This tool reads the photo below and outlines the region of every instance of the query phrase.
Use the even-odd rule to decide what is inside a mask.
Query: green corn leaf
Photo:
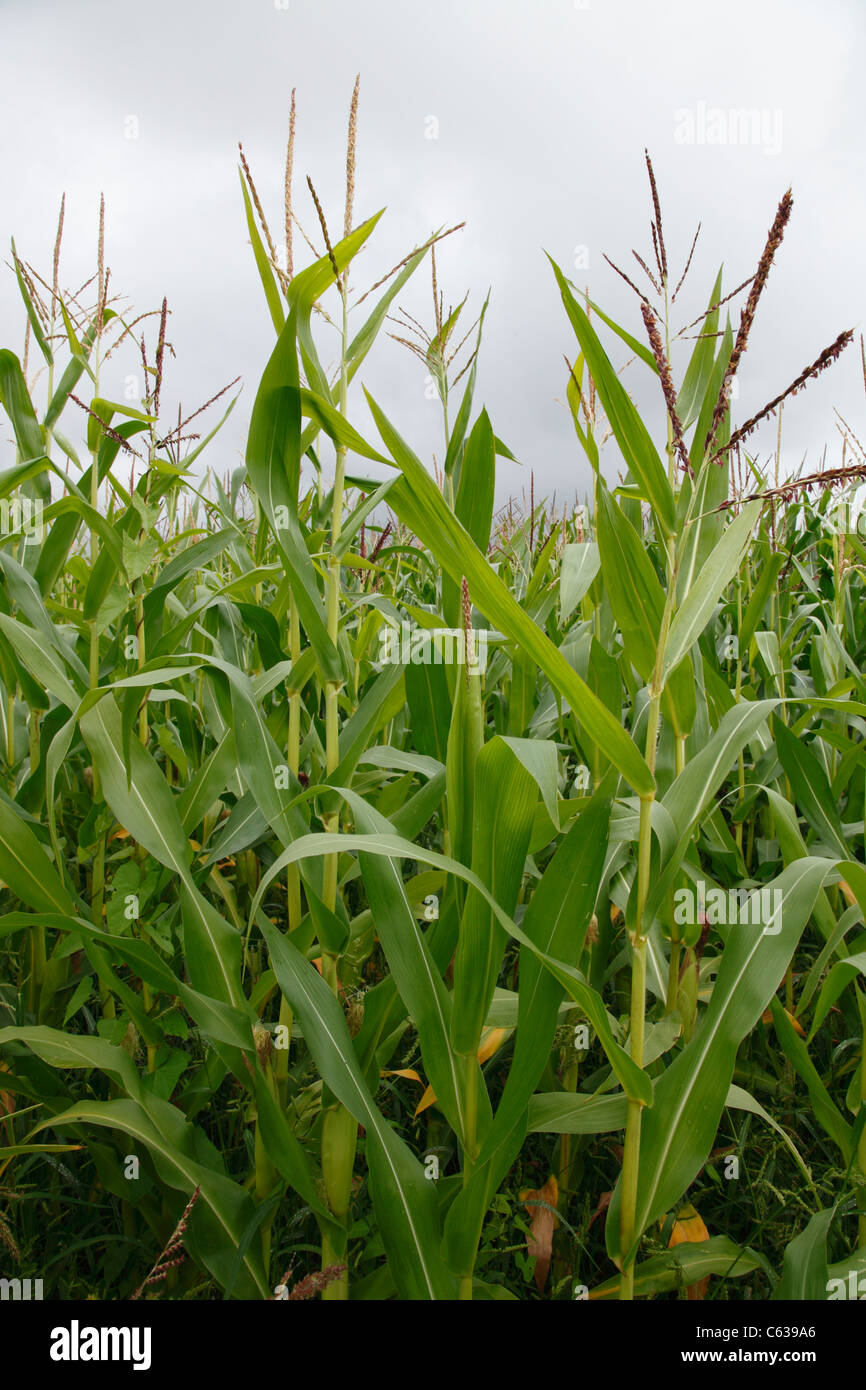
[[[0,612],[0,629],[8,640],[25,667],[47,691],[73,711],[78,706],[80,694],[71,684],[59,658],[51,648],[47,648],[37,632]]]
[[[520,992],[515,1050],[504,1092],[467,1185],[454,1203],[446,1222],[445,1238],[450,1266],[463,1275],[471,1270],[487,1206],[519,1151],[527,1129],[527,1108],[550,1051],[564,990],[561,982],[545,969],[540,959],[523,945],[520,954]],[[561,844],[533,894],[523,921],[523,930],[536,947],[552,958],[579,961],[595,903],[606,855],[606,838],[611,804],[598,799],[579,817]]]
[[[527,1112],[528,1133],[591,1134],[612,1132],[626,1128],[628,1104],[624,1095],[602,1096],[564,1092],[536,1093],[530,1099]]]
[[[83,336],[83,341],[79,342],[75,336],[65,306],[60,302],[68,336],[71,332],[70,345],[73,349],[73,355],[63,372],[48,406],[43,422],[43,427],[47,430],[52,430],[59,444],[60,436],[54,431],[54,427],[67,403],[70,395],[85,371],[93,378],[93,373],[88,363],[88,359],[97,335],[97,317],[94,315]]]
[[[685,428],[689,427],[696,416],[707,393],[715,357],[715,335],[718,330],[719,309],[718,302],[721,297],[722,281],[722,269],[720,268],[708,302],[708,308],[677,396],[677,403],[679,414]]]
[[[656,670],[665,604],[664,592],[646,548],[622,508],[617,506],[603,482],[599,479],[597,525],[599,550],[606,593],[621,631],[626,656],[647,683],[653,679]],[[695,718],[694,680],[687,652],[681,652],[674,668],[659,671],[664,711],[678,734],[688,733]]]
[[[793,864],[768,885],[780,895],[774,917],[774,934],[741,922],[730,927],[711,999],[701,1023],[693,1038],[653,1086],[653,1107],[643,1116],[636,1222],[637,1237],[679,1200],[703,1165],[712,1147],[731,1081],[738,1046],[769,1005],[811,913],[818,892],[833,862],[806,858]],[[629,1259],[634,1252],[619,1250],[621,1182],[610,1205],[606,1229],[608,1251],[613,1259]]]
[[[465,446],[454,505],[455,514],[481,552],[486,555],[489,545],[494,503],[495,475],[495,442],[492,428],[486,411],[482,411],[474,425]],[[461,599],[459,583],[445,574],[442,584],[442,610],[447,624],[454,629],[461,625]]]
[[[618,508],[606,487],[599,483],[597,525],[601,566],[606,591],[623,638],[624,652],[646,683],[650,681],[654,672],[664,606],[664,591],[642,540],[622,510]]]
[[[654,779],[635,744],[576,674],[570,665],[512,596],[444,502],[435,484],[368,395],[370,406],[383,437],[403,475],[389,494],[395,509],[437,558],[451,577],[458,582],[465,574],[473,601],[495,627],[521,646],[536,662],[571,707],[592,738],[607,749],[611,760],[638,794],[647,794],[654,789]]]
[[[450,841],[453,854],[463,863],[471,864],[473,827],[475,822],[476,764],[484,743],[484,733],[480,694],[480,677],[470,673],[467,678],[458,672],[447,745],[446,763],[447,810]]]
[[[708,382],[700,409],[689,454],[691,467],[699,475],[707,461],[706,442],[714,411],[733,346],[733,335],[728,317],[717,355]],[[729,464],[727,455],[719,468],[712,467],[716,480],[712,498],[708,494],[707,505],[717,505],[727,497]],[[727,441],[730,431],[728,410],[725,423],[720,427],[716,436],[716,447],[720,447]]]
[[[293,308],[264,371],[253,408],[247,445],[246,461],[249,478],[269,523],[291,580],[293,597],[310,641],[315,650],[324,680],[339,680],[341,676],[339,658],[327,630],[326,616],[313,565],[305,544],[298,514],[298,489],[300,473],[300,393],[296,343],[297,311]]]
[[[594,542],[587,542],[566,544],[563,549],[560,578],[560,612],[563,623],[567,621],[589,589],[599,570],[600,560],[598,545]]]
[[[53,366],[54,358],[50,345],[46,337],[40,317],[25,282],[13,238],[11,242],[11,246],[14,268],[19,288],[34,337],[46,362],[49,366]]]
[[[846,956],[833,965],[823,982],[816,1006],[809,1038],[811,1042],[835,1002],[849,983],[859,975],[866,975],[866,951]]]
[[[297,308],[297,339],[307,379],[314,391],[326,401],[331,402],[331,393],[326,374],[319,360],[311,329],[311,316],[314,304],[335,281],[334,267],[341,274],[370,236],[382,215],[382,210],[364,222],[347,236],[333,246],[331,255],[326,255],[294,276],[289,287],[288,296],[290,308]],[[304,438],[304,453],[316,437],[314,432]]]
[[[45,448],[42,430],[37,419],[18,358],[9,349],[0,349],[0,401],[12,425],[15,436],[20,462],[27,463],[43,456]]]
[[[137,1097],[141,1090],[140,1077],[128,1053],[124,1049],[101,1038],[80,1036],[48,1027],[7,1027],[0,1029],[0,1046],[15,1041],[24,1043],[51,1067],[73,1069],[98,1069],[111,1078],[131,1096]]]
[[[478,328],[473,356],[460,406],[457,413],[448,443],[444,466],[446,477],[452,477],[461,460],[464,441],[469,424],[477,374],[477,367],[484,321],[489,303],[489,293],[482,307],[478,323]],[[494,439],[495,452],[506,457],[513,459],[512,455],[499,440]]]
[[[773,1022],[782,1050],[807,1087],[814,1115],[824,1130],[838,1147],[846,1165],[851,1163],[853,1149],[853,1131],[832,1100],[809,1054],[805,1042],[799,1037],[785,1011],[777,999],[772,999],[771,1004]]]
[[[564,305],[617,442],[632,475],[640,487],[643,495],[652,507],[663,534],[669,537],[675,526],[675,512],[673,494],[661,460],[643,423],[610,362],[586,314],[572,293],[565,277],[554,261],[549,257],[556,278]]]
[[[727,1236],[716,1236],[702,1242],[682,1243],[672,1250],[637,1264],[634,1273],[634,1295],[647,1297],[673,1290],[683,1289],[700,1282],[710,1274],[734,1279],[758,1271],[766,1272],[766,1261],[748,1247],[740,1247]],[[619,1299],[621,1279],[617,1276],[589,1291],[590,1302]]]
[[[818,1212],[811,1217],[805,1229],[787,1245],[784,1253],[782,1275],[771,1296],[772,1301],[826,1301],[829,1276],[827,1265],[827,1240],[835,1212],[835,1207]]]
[[[676,836],[675,848],[667,859],[657,880],[651,885],[646,906],[647,917],[655,916],[671,890],[694,831],[714,795],[729,773],[739,753],[767,720],[777,702],[771,700],[737,705],[727,712],[705,747],[691,760],[672,784],[661,802],[674,824]]]
[[[699,638],[710,619],[717,602],[736,573],[762,506],[761,502],[756,501],[745,506],[727,528],[690,586],[672,621],[665,650],[664,679],[668,676]]]
[[[745,654],[754,635],[758,624],[762,620],[765,606],[776,583],[779,574],[785,562],[785,555],[777,550],[766,555],[759,576],[747,605],[739,632],[739,643],[741,652]]]
[[[538,794],[533,778],[504,741],[496,737],[481,749],[476,759],[471,867],[503,909],[511,916],[522,880]],[[454,1051],[473,1057],[477,1051],[483,1026],[496,984],[507,938],[484,899],[470,891],[465,900],[454,964],[454,988],[451,1034]]]
[[[174,1105],[151,1096],[139,1100],[84,1101],[43,1122],[37,1129],[83,1123],[105,1127],[126,1134],[149,1151],[161,1181],[188,1199],[197,1186],[201,1196],[190,1215],[185,1241],[193,1257],[224,1288],[234,1272],[235,1254],[255,1211],[249,1193],[222,1173],[198,1161],[193,1129]],[[236,1298],[265,1298],[270,1295],[259,1245],[253,1244],[243,1256],[242,1271],[235,1281],[234,1292]]]
[[[379,856],[360,854],[359,859],[370,909],[397,989],[418,1031],[425,1071],[441,1108],[461,1142],[465,1144],[464,1087],[462,1066],[451,1047],[450,1036],[452,1001],[430,953],[428,945],[407,899],[405,887],[394,862]],[[352,792],[346,792],[346,799],[353,812],[357,829],[361,834],[393,833],[393,828],[386,819]]]
[[[35,579],[43,596],[50,593],[64,567],[79,530],[83,518],[80,512],[71,511],[56,515],[41,547],[34,574]],[[99,442],[96,465],[98,481],[101,485],[108,474],[121,448],[119,439],[104,435]],[[114,431],[115,435],[127,440],[147,429],[147,424],[133,420],[119,423]],[[83,497],[90,497],[93,465],[80,476],[78,488]]]
[[[29,906],[45,912],[56,912],[75,915],[75,906],[57,870],[43,849],[35,834],[8,801],[0,799],[0,876],[16,897]]]
[[[638,340],[625,329],[606,314],[601,309],[594,301],[589,300],[590,307],[607,326],[621,339],[634,355],[639,357],[658,376],[658,367],[654,356],[650,348],[645,343]],[[574,282],[569,282],[571,290],[575,290]]]
[[[267,1152],[281,1176],[315,1214],[321,1226],[332,1224],[332,1219],[317,1192],[314,1175],[305,1151],[289,1123],[285,1113],[261,1071],[257,1069],[255,1078],[256,1092],[257,1123]]]
[[[281,854],[263,877],[251,908],[251,922],[255,920],[263,896],[272,880],[291,863],[337,851],[362,851],[394,858],[411,859],[460,878],[484,897],[498,922],[512,938],[528,948],[556,978],[568,994],[587,1015],[613,1069],[628,1095],[649,1107],[652,1103],[652,1088],[650,1080],[616,1041],[602,999],[576,968],[541,951],[504,911],[483,882],[471,869],[453,859],[398,837],[383,835],[349,835],[334,833],[315,833],[303,836]]]
[[[456,1287],[439,1256],[439,1216],[434,1185],[425,1179],[423,1168],[376,1107],[359,1066],[340,1005],[314,967],[297,950],[291,942],[262,917],[260,923],[280,987],[303,1022],[305,1039],[322,1077],[337,1099],[365,1129],[373,1199],[390,1266],[400,1297],[411,1301],[455,1298]]]
[[[128,769],[121,756],[122,738],[120,715],[112,696],[107,695],[81,717],[80,726],[98,769],[106,801],[121,824],[163,865],[173,871],[179,880],[184,911],[184,937],[190,980],[195,988],[233,1005],[241,1003],[240,976],[241,943],[238,933],[197,890],[190,868],[191,852],[173,796],[151,756],[134,740],[131,745]]]
[[[264,246],[256,222],[243,171],[240,167],[239,174],[243,197],[246,220],[257,268],[259,273],[271,317],[278,336],[285,324],[285,313],[275,275]]]
[[[789,730],[782,720],[774,715],[773,732],[777,753],[790,782],[796,802],[814,830],[832,853],[836,853],[842,858],[847,858],[849,853],[834,797],[824,770],[811,750]]]

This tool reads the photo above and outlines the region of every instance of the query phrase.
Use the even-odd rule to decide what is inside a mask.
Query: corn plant
[[[782,407],[851,344],[845,332],[762,410],[735,427],[729,397],[793,203],[783,195],[755,275],[728,293],[719,274],[697,319],[677,329],[685,276],[670,272],[656,180],[649,158],[653,255],[638,261],[640,328],[622,328],[551,262],[552,282],[576,341],[564,378],[566,401],[593,480],[585,505],[561,510],[549,499],[495,512],[496,457],[514,457],[474,398],[487,301],[468,328],[439,288],[436,229],[370,290],[353,289],[382,212],[355,223],[357,83],[350,105],[342,236],[335,236],[310,179],[311,236],[299,222],[293,97],[279,251],[243,150],[239,170],[245,221],[275,340],[251,406],[244,467],[221,479],[194,467],[222,423],[189,431],[236,383],[192,414],[169,419],[169,306],[138,319],[110,295],[101,209],[95,279],[78,292],[62,288],[60,230],[50,279],[11,252],[27,316],[26,353],[0,352],[0,400],[14,436],[15,461],[0,477],[9,520],[0,549],[0,680],[4,690],[6,788],[0,800],[3,951],[0,1179],[19,1199],[0,1229],[17,1252],[39,1248],[28,1184],[45,1171],[58,1182],[43,1200],[66,1221],[62,1175],[80,1173],[101,1213],[119,1211],[131,1297],[270,1297],[382,1299],[504,1299],[550,1288],[553,1296],[629,1299],[746,1280],[777,1297],[812,1297],[861,1261],[866,1244],[863,766],[863,538],[849,508],[866,463],[847,423],[840,468],[786,478],[780,471]],[[751,1122],[764,1126],[810,1197],[796,1235],[767,1251],[710,1230],[696,1209],[724,1138],[743,1145]],[[349,419],[349,391],[387,322],[434,379],[442,408],[443,448],[433,476],[368,389],[365,423]],[[601,335],[661,388],[667,427],[660,445],[633,403]],[[146,386],[136,407],[100,395],[100,370],[114,349],[137,353]],[[402,287],[428,263],[434,323],[429,332],[399,306]],[[781,423],[773,476],[749,450],[753,430],[773,412]],[[79,1272],[64,1258],[66,1287],[127,1279],[112,1262]],[[624,1139],[604,1199],[592,1176],[620,1130]],[[62,425],[71,415],[87,430],[84,461]],[[697,329],[677,386],[673,349]],[[538,1154],[550,1176],[521,1186]],[[299,231],[313,259],[295,269]],[[606,1206],[602,1248],[592,1224]],[[43,386],[27,365],[38,348]],[[735,332],[729,308],[745,294]]]

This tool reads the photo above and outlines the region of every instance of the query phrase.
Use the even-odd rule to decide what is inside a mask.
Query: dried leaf
[[[535,1279],[539,1292],[543,1291],[551,1261],[553,1236],[558,1224],[558,1218],[555,1209],[558,1203],[559,1191],[556,1177],[551,1175],[540,1190],[525,1190],[519,1194],[530,1215],[532,1233],[527,1242],[527,1249],[530,1256],[535,1258]]]

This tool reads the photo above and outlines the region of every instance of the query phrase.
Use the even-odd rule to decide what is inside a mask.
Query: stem
[[[741,569],[738,573],[737,590],[738,626],[737,634],[735,699],[738,704],[741,698],[742,668],[742,655],[739,650],[739,636],[742,629],[743,615]],[[741,805],[745,798],[745,766],[744,755],[742,750],[738,757],[738,800]],[[735,829],[735,837],[738,850],[741,855],[743,851],[743,825],[742,820],[738,819]]]
[[[104,833],[99,839],[94,855],[91,885],[91,917],[99,930],[102,925],[105,879],[105,861],[106,839]],[[100,978],[99,983],[103,1018],[112,1019],[116,1017],[115,1002],[107,983]],[[96,784],[96,771],[94,767],[94,787]]]
[[[643,1070],[645,1027],[646,961],[646,936],[644,930],[644,914],[649,888],[652,837],[651,822],[654,794],[641,798],[639,830],[637,899],[632,961],[630,1023],[630,1056],[637,1066]],[[620,1300],[631,1301],[634,1295],[634,1257],[628,1255],[635,1240],[642,1112],[642,1103],[630,1099],[628,1105],[622,1180],[620,1243],[622,1266],[620,1285]],[[646,751],[646,759],[651,771],[655,768],[656,748],[659,720],[660,694],[652,694],[649,708]]]
[[[632,956],[630,1027],[630,1056],[637,1066],[643,1068],[645,1022],[646,956],[646,938],[642,935],[643,914],[648,888],[651,835],[652,798],[641,798],[638,880],[638,912]],[[635,1236],[642,1111],[642,1103],[630,1099],[628,1103],[622,1182],[620,1246],[623,1263],[620,1285],[620,1300],[633,1300],[634,1274],[634,1258],[628,1258]]]
[[[357,1121],[341,1104],[335,1104],[323,1114],[321,1149],[323,1177],[329,1206],[339,1229],[326,1228],[322,1235],[322,1269],[334,1264],[346,1264],[349,1210],[357,1137]],[[348,1269],[322,1292],[324,1301],[344,1301],[348,1299]]]
[[[673,1012],[677,1004],[682,943],[679,938],[672,936],[667,989],[665,1007],[666,1013]],[[678,735],[676,739],[675,753],[676,757],[676,774],[678,777],[684,769],[686,760],[685,755],[686,735]],[[673,907],[673,888],[670,895],[671,907]],[[671,911],[671,920],[673,920],[673,911]]]
[[[32,708],[30,712],[29,725],[30,773],[34,773],[38,767],[41,755],[40,750],[40,738],[39,711]]]
[[[279,1015],[280,1026],[286,1029],[287,1046],[277,1050],[274,1070],[280,1103],[285,1107],[288,1087],[288,1075],[293,1017],[292,1008],[285,996],[281,996]],[[289,724],[287,742],[287,759],[290,770],[297,777],[300,763],[300,727],[301,705],[300,691],[295,691],[293,686],[293,692],[289,698]],[[300,870],[296,863],[287,868],[287,915],[289,932],[295,931],[301,920],[302,912]],[[300,622],[295,602],[290,600],[289,622],[290,626],[290,653],[293,666],[300,657]]]
[[[100,836],[94,855],[91,885],[91,918],[97,929],[101,929],[104,899],[106,839],[104,833]],[[91,690],[96,689],[99,683],[99,638],[95,619],[90,624],[89,674],[89,686]],[[116,1014],[114,999],[106,982],[99,980],[103,1018],[114,1019]],[[98,505],[98,478],[97,455],[95,449],[92,454],[91,477],[91,504],[96,511]],[[94,804],[101,800],[101,786],[98,770],[94,761],[92,765],[92,791]],[[96,531],[90,530],[90,555],[91,567],[96,561]]]
[[[8,694],[6,713],[6,751],[10,777],[10,788],[14,794],[15,786],[15,775],[14,771],[15,753],[14,745],[15,719],[15,690],[14,685]]]
[[[866,1128],[861,1133],[858,1145],[857,1157],[859,1170],[864,1182],[858,1194],[858,1247],[866,1246]],[[866,994],[855,986],[861,1025],[860,1096],[861,1104],[866,1103]]]
[[[567,1215],[572,1182],[572,1169],[575,1159],[572,1144],[574,1136],[565,1133],[560,1137],[559,1166],[559,1209],[562,1215]],[[568,1062],[564,1069],[562,1080],[563,1090],[572,1094],[576,1093],[579,1076],[579,1059],[582,1054],[573,1046],[573,1039],[569,1045],[570,1053]],[[577,1015],[576,1011],[569,1017],[569,1027]]]
[[[44,981],[46,965],[46,944],[45,927],[40,922],[31,929],[31,974],[28,995],[28,1005],[31,1011],[37,1014],[37,1021],[41,1013],[41,989]]]
[[[679,975],[682,946],[682,941],[672,938],[665,1009],[667,1013],[671,1013],[676,1007],[678,993]]]
[[[463,1157],[463,1187],[468,1184],[478,1152],[477,1130],[478,1120],[478,1076],[479,1072],[477,1056],[471,1053],[465,1059],[465,1145]],[[460,1301],[472,1301],[474,1272],[470,1271],[460,1276],[458,1295]]]
[[[154,1000],[152,991],[148,983],[142,980],[142,999],[145,1013],[150,1014],[153,1007]],[[156,1069],[156,1053],[157,1049],[154,1044],[147,1043],[146,1047],[147,1053],[147,1071],[152,1074]]]
[[[91,918],[97,929],[101,929],[104,898],[106,836],[101,834],[94,854],[91,884]],[[89,688],[94,691],[99,685],[99,635],[95,619],[90,622],[89,645]],[[99,510],[99,483],[98,446],[91,451],[90,505],[95,513]],[[100,979],[99,984],[103,1018],[110,1019],[116,1018],[115,1002],[107,983]],[[95,360],[94,393],[98,396],[99,388],[101,345],[101,322],[97,334],[94,354]],[[94,760],[91,765],[93,802],[97,803],[102,799],[100,777]],[[96,561],[98,548],[98,538],[96,530],[91,527],[89,531],[89,557],[91,572]]]
[[[258,1203],[264,1202],[273,1189],[277,1176],[276,1170],[269,1156],[261,1134],[259,1121],[257,1116],[255,1125],[254,1148],[255,1170],[255,1190]],[[265,1272],[267,1278],[270,1262],[271,1238],[271,1227],[276,1212],[272,1212],[270,1217],[266,1219],[262,1229],[262,1247]],[[261,1065],[264,1073],[265,1083],[273,1094],[275,1094],[274,1080],[270,1062],[265,1060]]]
[[[143,581],[140,581],[142,587],[137,598],[136,609],[137,660],[139,671],[143,668],[146,660],[145,645],[143,599]],[[148,725],[147,698],[142,700],[139,712],[139,738],[142,746],[146,748],[148,743]],[[169,760],[166,754],[166,767],[168,768]]]
[[[329,559],[327,624],[329,637],[336,647],[339,638],[340,584],[341,566],[339,556],[336,552],[341,532],[345,476],[346,445],[338,445],[336,451],[336,466],[332,505],[331,550]],[[326,684],[325,722],[326,726],[326,770],[329,777],[339,765],[339,710],[338,701],[340,682],[329,680]],[[330,855],[325,858],[323,868],[323,901],[332,911],[336,903],[337,879],[337,855]],[[343,291],[342,360],[338,409],[345,415],[347,390],[346,352],[348,332],[346,295]],[[336,828],[337,816],[329,816],[324,821],[326,830],[331,831]]]
[[[668,412],[666,416],[667,436],[666,450],[668,461],[668,471],[670,487],[674,490],[676,479],[676,470],[673,426]],[[667,362],[671,363],[669,289],[666,277],[663,283],[664,293],[664,315],[665,351]]]
[[[90,624],[89,679],[90,688],[95,689],[98,685],[99,659],[99,638],[95,617]],[[91,470],[90,505],[94,512],[98,512],[99,498],[99,483],[98,452],[95,448],[91,454]],[[98,543],[96,530],[91,528],[89,534],[89,559],[92,572],[96,561]],[[97,347],[96,391],[98,391],[98,345]],[[94,784],[94,796],[97,788]],[[96,775],[94,768],[94,780]]]
[[[479,1068],[476,1054],[471,1054],[466,1056],[465,1085],[465,1148],[463,1158],[463,1187],[468,1184],[478,1152],[477,1128],[478,1124],[478,1084]]]
[[[348,1264],[345,1259],[348,1218],[357,1136],[357,1122],[342,1105],[337,1104],[324,1112],[322,1124],[322,1171],[330,1208],[341,1229],[339,1240],[328,1230],[322,1233],[322,1268],[337,1263]],[[336,648],[339,635],[341,566],[337,548],[341,531],[344,496],[346,447],[340,444],[336,450],[336,464],[332,506],[331,547],[328,576],[328,634]],[[339,681],[327,681],[325,694],[326,771],[329,778],[339,765]],[[348,341],[348,309],[345,272],[342,286],[342,350],[338,409],[345,416],[348,384],[346,357]],[[337,899],[338,857],[337,853],[323,857],[323,901],[333,912]],[[322,974],[335,996],[339,995],[338,958],[322,949]],[[323,1291],[323,1299],[330,1301],[348,1299],[348,1269]],[[322,817],[325,830],[332,833],[339,828],[339,814]]]

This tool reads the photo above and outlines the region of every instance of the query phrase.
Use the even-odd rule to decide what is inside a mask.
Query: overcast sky
[[[631,248],[651,257],[644,145],[655,161],[672,273],[679,274],[699,219],[704,224],[690,275],[674,311],[680,324],[698,315],[722,261],[729,290],[753,271],[780,196],[792,185],[795,210],[761,307],[735,405],[740,422],[789,383],[845,327],[861,331],[866,291],[863,273],[866,4],[861,0],[728,0],[724,6],[697,0],[460,0],[148,0],[143,6],[98,0],[0,0],[4,236],[48,278],[58,203],[67,198],[61,283],[76,287],[94,268],[99,193],[107,197],[106,250],[112,282],[141,312],[168,297],[175,351],[163,393],[168,411],[193,408],[238,373],[245,385],[234,416],[208,454],[220,473],[239,465],[253,396],[274,336],[247,239],[237,171],[237,141],[242,139],[276,237],[279,232],[289,96],[297,87],[296,206],[303,225],[317,232],[304,175],[312,175],[335,236],[342,226],[346,120],[355,73],[361,73],[356,219],[388,209],[352,274],[363,289],[436,229],[465,219],[467,226],[441,247],[438,272],[447,305],[470,295],[464,314],[473,316],[492,289],[475,399],[524,466],[502,465],[499,494],[520,493],[534,469],[537,493],[582,494],[590,477],[565,407],[563,354],[575,348],[545,250],[612,315],[643,336],[636,299],[601,258],[605,251],[639,280]],[[864,392],[858,345],[785,411],[783,446],[786,466],[840,456],[834,405],[864,438]],[[364,383],[428,464],[442,452],[439,407],[426,396],[424,367],[384,336],[360,373]],[[0,343],[21,353],[25,315],[11,271],[0,280]],[[658,386],[633,365],[624,378],[664,438]],[[427,265],[399,301],[427,324],[433,319]],[[357,428],[377,441],[365,401],[353,392],[350,409]],[[128,357],[102,387],[117,394],[136,361]],[[323,361],[334,359],[336,339],[320,324]],[[620,467],[612,442],[603,453],[611,478]]]

